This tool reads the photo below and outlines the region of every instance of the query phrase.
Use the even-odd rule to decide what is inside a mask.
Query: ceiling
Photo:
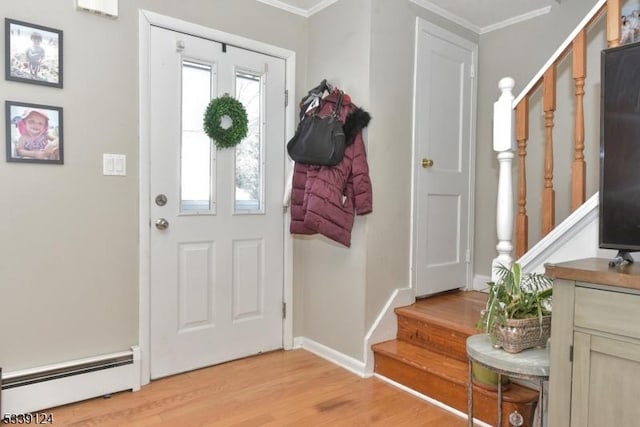
[[[407,0],[457,23],[480,34],[547,13],[554,7],[558,7],[562,0]],[[279,7],[304,16],[309,16],[339,0],[257,0],[278,7]]]

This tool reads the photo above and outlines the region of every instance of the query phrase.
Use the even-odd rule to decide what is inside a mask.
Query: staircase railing
[[[508,264],[512,262],[514,219],[515,223],[515,258],[519,258],[529,250],[529,220],[527,210],[527,145],[529,138],[529,102],[534,95],[542,97],[541,101],[544,114],[544,148],[543,185],[541,197],[541,233],[543,237],[554,229],[556,218],[556,200],[554,186],[554,120],[556,112],[556,89],[558,65],[568,54],[572,53],[572,74],[575,90],[572,108],[575,112],[572,118],[574,130],[570,207],[573,212],[585,203],[587,167],[585,160],[585,133],[584,102],[587,61],[586,49],[587,41],[587,31],[606,12],[606,34],[608,47],[614,47],[620,44],[621,14],[620,0],[600,0],[517,97],[511,94],[516,82],[507,76],[498,83],[502,94],[494,104],[493,146],[499,163],[499,175],[497,205],[497,257],[493,260],[492,275],[497,264]],[[514,218],[512,171],[516,148],[518,153],[517,168],[517,213]]]

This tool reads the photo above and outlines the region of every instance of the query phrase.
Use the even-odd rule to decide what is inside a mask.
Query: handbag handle
[[[344,92],[341,90],[337,90],[339,91],[339,95],[334,109],[331,114],[332,117],[339,118],[340,113],[343,102]],[[308,117],[317,115],[320,112],[322,105],[320,102],[318,105],[311,114],[307,115]],[[305,116],[305,115],[303,111],[301,109],[300,115],[302,120]]]
[[[343,101],[343,97],[344,93],[342,90],[339,90],[339,95],[336,105],[332,114],[333,117],[339,118],[339,116]]]

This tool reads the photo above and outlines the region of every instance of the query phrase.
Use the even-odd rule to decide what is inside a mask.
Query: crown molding
[[[339,0],[322,0],[322,1],[318,3],[314,6],[308,9],[309,15],[310,16],[324,9],[337,2]]]
[[[259,2],[272,6],[303,17],[308,18],[314,14],[338,1],[339,0],[323,0],[315,5],[308,9],[301,8],[293,6],[289,4],[279,0],[256,0]]]
[[[516,16],[500,22],[481,28],[479,34],[483,34],[503,28],[512,25],[531,19],[550,13],[552,6],[546,6],[546,7],[539,9],[534,10],[521,15]]]
[[[427,0],[408,0],[412,3],[441,16],[453,22],[478,34],[483,34],[525,21],[548,13],[551,11],[551,6],[547,6],[543,8],[532,11],[485,27],[480,27],[459,16],[441,8]]]
[[[291,13],[305,17],[309,17],[308,11],[302,8],[295,7],[291,5],[278,0],[257,0],[257,1],[286,11]]]
[[[415,4],[421,7],[445,18],[448,20],[453,22],[476,33],[480,34],[481,28],[466,20],[426,0],[409,0],[410,2]]]

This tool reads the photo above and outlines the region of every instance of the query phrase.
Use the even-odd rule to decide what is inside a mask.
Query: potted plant
[[[485,367],[472,360],[472,376],[474,384],[491,391],[497,391],[498,387],[498,373],[491,369]],[[502,389],[504,391],[508,389],[511,382],[509,377],[505,375],[501,375]]]
[[[507,352],[516,353],[528,348],[544,346],[550,336],[551,322],[551,316],[552,278],[539,273],[523,273],[520,263],[515,262],[509,267],[502,265],[496,267],[497,278],[496,282],[489,282],[489,294],[486,306],[482,312],[480,322],[481,329],[490,334],[496,346],[501,347]]]

